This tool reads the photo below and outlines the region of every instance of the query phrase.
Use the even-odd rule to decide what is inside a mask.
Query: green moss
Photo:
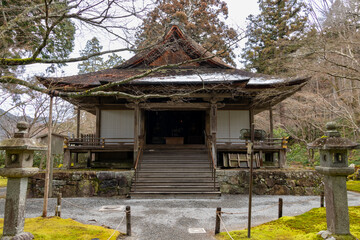
[[[6,187],[7,185],[7,178],[5,178],[1,177],[0,180],[0,187]]]
[[[4,65],[22,65],[28,63],[36,62],[40,62],[43,60],[40,58],[34,58],[36,59],[30,58],[15,58],[11,59],[7,58],[1,58],[0,61],[1,64]]]
[[[71,219],[64,219],[57,217],[46,218],[38,217],[36,218],[25,219],[25,226],[24,231],[32,233],[37,240],[65,240],[82,239],[86,240],[94,238],[107,239],[113,234],[114,230],[98,226],[82,224]],[[115,240],[120,234],[117,230],[111,239]],[[2,233],[3,219],[0,219],[0,228]]]
[[[347,190],[351,191],[360,192],[360,181],[350,180],[348,181],[347,182]]]
[[[54,172],[61,173],[66,173],[83,172],[95,172],[100,171],[117,172],[127,172],[131,170],[127,169],[115,169],[97,168],[94,168],[90,169],[54,169]],[[46,171],[41,171],[39,172],[43,173]]]
[[[252,228],[251,235],[251,239],[256,240],[260,240],[277,239],[282,240],[323,239],[316,234],[322,230],[326,230],[326,212],[325,208],[317,208],[311,210],[308,212],[298,216],[292,217],[283,217],[277,220],[257,226]],[[350,230],[354,237],[360,237],[360,216],[360,207],[349,207],[350,223]],[[230,233],[233,239],[247,239],[247,230],[231,231]],[[351,236],[338,236],[336,240],[352,240],[356,238]],[[230,239],[227,233],[223,232],[218,235],[216,239]]]

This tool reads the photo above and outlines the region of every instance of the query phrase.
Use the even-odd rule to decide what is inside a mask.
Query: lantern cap
[[[326,130],[327,130],[323,136],[317,139],[313,142],[307,145],[309,149],[320,149],[324,150],[329,149],[337,149],[342,150],[349,149],[353,149],[359,146],[359,144],[350,140],[347,138],[342,138],[337,130],[337,126],[335,122],[328,122],[326,125]]]
[[[17,125],[18,131],[14,134],[14,138],[9,139],[5,139],[0,142],[0,150],[28,150],[39,151],[43,151],[48,150],[46,146],[39,143],[36,139],[28,138],[28,131],[29,125],[27,122],[21,121],[17,123]]]

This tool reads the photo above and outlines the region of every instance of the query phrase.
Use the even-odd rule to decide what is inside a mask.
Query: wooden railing
[[[134,139],[132,138],[96,138],[94,134],[82,134],[80,138],[65,138],[64,142],[65,146],[65,148],[72,147],[77,147],[81,148],[82,147],[97,146],[102,148],[106,148],[108,146],[129,145],[133,145],[134,143]]]
[[[266,138],[262,140],[260,140],[254,141],[254,147],[265,147],[283,148],[287,148],[287,138],[285,137],[281,138]],[[244,140],[237,138],[217,138],[217,145],[242,145],[246,146],[246,140]]]
[[[135,180],[134,178],[134,190],[136,190],[137,181],[138,177],[138,174],[140,166],[140,161],[143,153],[144,143],[144,138],[140,138],[138,149],[137,155],[134,166],[134,172],[135,170],[134,176]]]
[[[212,141],[212,136],[208,135],[206,135],[206,139],[208,152],[210,161],[210,168],[212,171],[212,178],[214,190],[216,189],[216,167],[215,160],[213,152],[216,152],[214,148],[213,139]]]

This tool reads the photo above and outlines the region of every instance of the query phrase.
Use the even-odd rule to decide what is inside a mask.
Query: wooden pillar
[[[134,113],[134,157],[134,165],[136,160],[137,157],[139,145],[139,121],[140,113],[139,102],[135,102]]]
[[[270,133],[270,138],[273,138],[273,115],[272,108],[270,105],[269,112],[270,127],[270,131],[269,135]]]
[[[217,106],[216,101],[212,101],[211,103],[210,114],[210,132],[212,139],[212,152],[215,164],[217,167],[217,158],[216,143],[217,125]]]
[[[100,106],[96,106],[95,108],[96,112],[96,125],[95,134],[95,138],[99,139],[101,135],[101,129],[100,131],[101,125],[101,111],[99,107]],[[93,160],[97,161],[99,157],[99,154],[98,153],[94,153],[95,155],[95,159]]]
[[[81,111],[79,107],[77,107],[77,114],[76,118],[77,116],[76,125],[76,138],[79,138],[80,136],[80,112],[81,114],[80,110]]]
[[[51,168],[53,167],[51,159],[52,153],[52,120],[53,101],[53,97],[54,96],[50,95],[49,111],[48,130],[48,145],[47,156],[46,167],[45,178],[44,195],[43,212],[42,217],[46,217],[47,215],[47,211],[49,194],[51,197],[50,186],[52,183],[50,173],[52,172]]]
[[[77,107],[76,124],[76,138],[79,139],[80,137],[80,115],[81,117],[80,113],[81,115],[80,109],[81,108]],[[75,159],[74,162],[77,163],[78,163],[78,153],[75,153],[75,157],[74,155]]]
[[[65,169],[69,169],[71,165],[71,154],[70,150],[66,148],[64,151],[64,155],[63,166]]]
[[[281,149],[279,152],[279,168],[284,168],[286,165],[286,149]]]
[[[254,155],[253,148],[251,152],[250,165],[249,184],[249,191],[248,210],[248,238],[252,237],[251,236],[251,228],[252,208],[252,198],[253,178],[253,165]],[[250,122],[251,139],[251,143],[254,144],[255,127],[254,122],[254,110],[252,107],[249,112]]]
[[[101,118],[101,112],[99,107],[97,106],[95,107],[96,111],[96,131],[95,135],[97,135],[94,137],[99,138],[100,138],[100,134]]]
[[[140,135],[142,138],[142,142],[143,140],[142,144],[145,144],[146,139],[145,141],[146,134],[145,129],[145,110],[140,110]]]

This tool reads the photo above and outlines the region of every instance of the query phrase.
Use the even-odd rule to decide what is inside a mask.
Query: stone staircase
[[[137,178],[134,177],[130,195],[133,198],[167,198],[171,197],[178,198],[216,198],[221,195],[217,181],[214,181],[212,168],[210,166],[209,156],[205,147],[191,148],[183,148],[158,148],[152,147],[144,150],[137,172]]]

